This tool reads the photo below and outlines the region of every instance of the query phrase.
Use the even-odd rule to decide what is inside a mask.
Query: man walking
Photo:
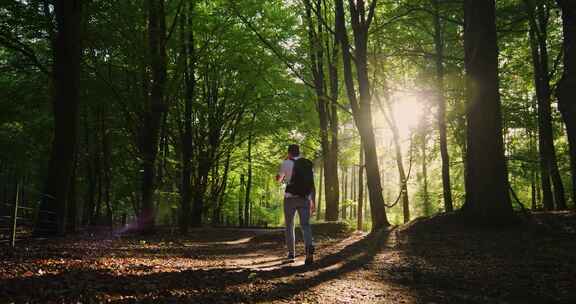
[[[310,160],[300,157],[300,151],[298,145],[293,144],[288,147],[288,157],[284,160],[276,177],[277,181],[284,182],[286,186],[284,198],[284,212],[286,228],[286,242],[288,250],[288,262],[294,262],[295,252],[294,217],[297,211],[299,215],[301,228],[305,245],[306,255],[305,264],[308,265],[314,262],[314,250],[312,234],[310,223],[310,217],[315,211],[315,204],[314,200],[315,194],[313,169],[313,165]]]

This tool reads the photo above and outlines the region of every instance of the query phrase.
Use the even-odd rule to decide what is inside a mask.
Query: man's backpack
[[[300,158],[296,160],[292,160],[294,164],[290,181],[286,188],[286,192],[302,197],[306,197],[311,194],[314,188],[313,163],[309,160],[304,158]]]

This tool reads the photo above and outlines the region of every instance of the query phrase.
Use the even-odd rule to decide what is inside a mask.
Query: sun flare
[[[424,112],[422,101],[418,98],[417,94],[405,93],[398,93],[393,96],[394,103],[392,105],[392,113],[396,122],[401,137],[405,137],[409,136],[413,129],[418,127],[418,126],[422,120]]]

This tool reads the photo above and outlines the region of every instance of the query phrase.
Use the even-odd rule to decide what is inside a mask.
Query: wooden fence
[[[11,247],[15,247],[17,241],[23,239],[27,236],[31,236],[32,232],[34,228],[34,224],[40,213],[55,215],[55,212],[45,211],[39,211],[39,203],[31,205],[25,205],[20,200],[20,185],[17,183],[16,190],[15,201],[12,204],[6,203],[1,204],[9,210],[9,215],[0,215],[0,243],[4,243],[8,242]]]

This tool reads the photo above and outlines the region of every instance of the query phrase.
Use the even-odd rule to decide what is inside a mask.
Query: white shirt
[[[290,184],[290,182],[294,165],[294,161],[300,158],[301,157],[295,157],[293,158],[284,160],[281,165],[278,173],[279,177],[280,180],[286,185]]]

